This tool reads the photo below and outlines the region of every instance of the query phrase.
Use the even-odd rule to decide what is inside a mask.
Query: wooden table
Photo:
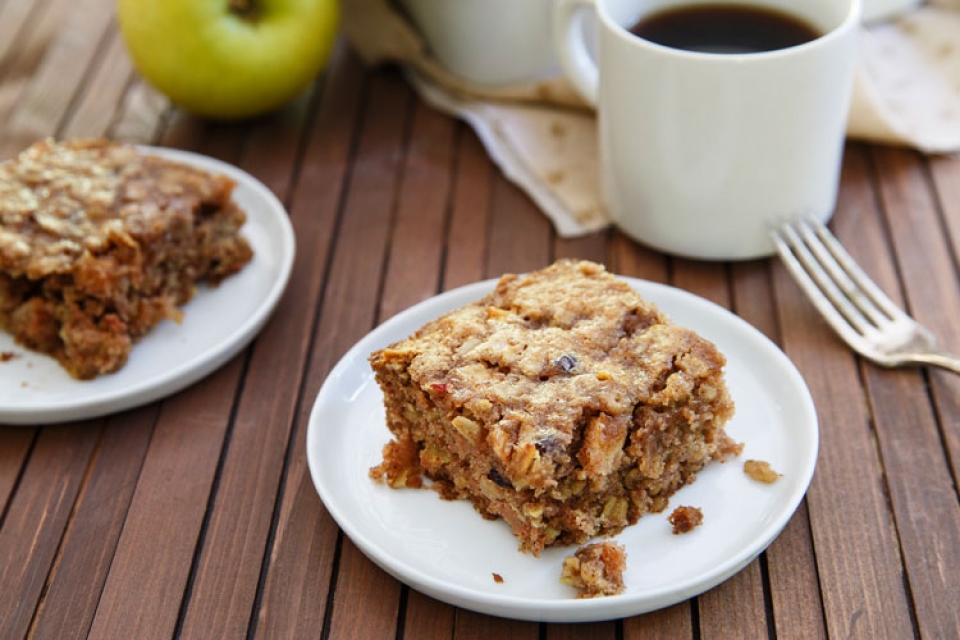
[[[297,233],[298,251],[292,280],[276,314],[251,347],[212,375],[164,401],[80,424],[0,428],[0,638],[197,638],[272,637],[389,638],[960,638],[960,376],[924,369],[882,370],[857,358],[828,329],[776,260],[721,265],[674,259],[642,248],[613,230],[574,240],[558,239],[543,214],[490,163],[470,129],[420,103],[395,70],[367,71],[341,46],[327,75],[281,114],[242,125],[205,124],[172,108],[135,75],[114,24],[111,0],[0,0],[0,158],[8,158],[39,136],[102,136],[193,150],[237,164],[262,180],[285,202]],[[539,268],[564,255],[604,261],[615,272],[672,284],[729,307],[780,344],[806,377],[819,411],[822,445],[816,475],[801,507],[773,545],[741,573],[700,597],[648,615],[584,625],[539,624],[494,618],[442,604],[400,584],[369,562],[331,520],[310,481],[304,453],[308,413],[327,372],[351,345],[380,322],[439,291],[508,272]],[[835,231],[871,275],[955,351],[960,352],[960,156],[926,158],[913,151],[853,143],[847,146]]]

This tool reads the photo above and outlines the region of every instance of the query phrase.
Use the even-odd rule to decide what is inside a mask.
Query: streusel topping
[[[670,406],[693,393],[711,395],[727,392],[709,384],[709,371],[723,367],[724,357],[696,334],[672,324],[655,306],[641,298],[629,285],[608,273],[601,265],[588,262],[561,261],[531,277],[508,276],[484,299],[430,322],[407,341],[391,346],[387,355],[403,358],[402,351],[414,354],[408,369],[411,378],[443,407],[460,407],[482,424],[495,425],[489,439],[506,469],[514,474],[535,475],[540,467],[547,483],[557,467],[572,463],[568,453],[581,425],[586,423],[585,438],[598,440],[593,450],[604,450],[604,441],[621,444],[633,418],[633,409],[641,400],[648,406]],[[599,460],[579,460],[589,472],[604,475],[616,466],[614,454]]]
[[[221,175],[214,178],[191,167],[140,154],[131,146],[103,141],[70,141],[58,143],[46,139],[33,145],[11,161],[0,165],[0,268],[12,275],[38,279],[50,274],[67,272],[85,252],[98,253],[111,246],[131,245],[135,236],[162,234],[171,225],[181,223],[199,200],[219,200],[221,193],[228,194],[234,183]]]

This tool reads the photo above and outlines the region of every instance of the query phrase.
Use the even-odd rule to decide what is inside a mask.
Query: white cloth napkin
[[[563,77],[525,85],[490,88],[473,85],[453,75],[431,57],[425,43],[407,19],[386,0],[344,0],[343,33],[365,61],[372,64],[391,62],[405,65],[412,85],[431,106],[465,120],[475,130],[493,161],[536,202],[553,223],[559,235],[569,237],[596,231],[610,223],[601,203],[595,119]],[[856,77],[847,134],[850,138],[911,147],[926,153],[951,153],[960,151],[960,0],[932,0],[924,6],[892,20],[863,27],[860,42],[861,63]]]

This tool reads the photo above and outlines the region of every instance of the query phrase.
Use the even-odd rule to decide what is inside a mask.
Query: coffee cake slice
[[[248,242],[238,234],[246,216],[230,197],[235,184],[230,179],[158,157],[139,153],[135,147],[101,140],[55,142],[48,140],[36,143],[13,160],[0,165],[0,328],[12,333],[19,345],[54,356],[74,378],[87,379],[118,370],[126,361],[134,343],[163,319],[181,320],[180,307],[192,297],[199,280],[215,284],[244,266],[253,256]]]
[[[369,473],[393,487],[420,487],[424,474],[443,498],[468,498],[484,517],[505,519],[520,542],[520,549],[537,554],[550,545],[581,544],[599,534],[614,534],[646,512],[664,510],[671,494],[692,480],[704,464],[741,451],[722,428],[735,409],[723,379],[724,358],[712,343],[675,324],[628,285],[596,263],[563,261],[527,276],[505,275],[490,295],[428,323],[410,337],[373,353],[369,359],[383,392],[387,424],[395,439],[385,445],[383,462]]]

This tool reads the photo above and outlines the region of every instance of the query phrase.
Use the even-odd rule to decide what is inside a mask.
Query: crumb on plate
[[[756,460],[748,460],[744,462],[744,473],[752,479],[763,483],[770,484],[776,481],[781,475],[772,468],[769,462]]]
[[[577,590],[577,598],[582,599],[621,594],[625,588],[622,574],[626,567],[626,554],[625,547],[610,540],[587,545],[578,549],[574,555],[564,558],[560,582]]]
[[[701,525],[703,521],[703,514],[701,508],[690,506],[678,506],[671,514],[668,519],[673,528],[673,533],[676,535],[690,532],[696,527]]]

